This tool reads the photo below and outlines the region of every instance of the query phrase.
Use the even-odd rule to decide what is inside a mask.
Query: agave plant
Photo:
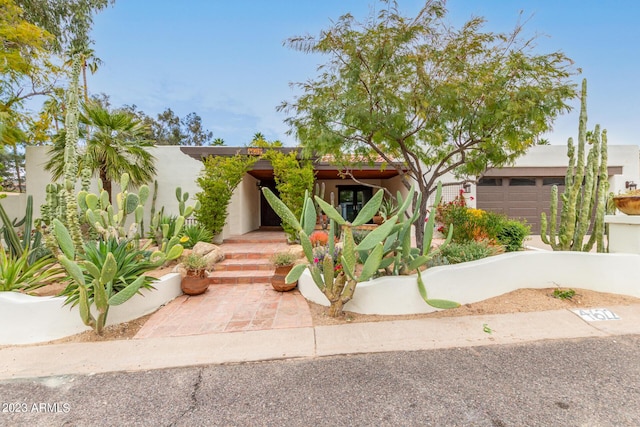
[[[83,243],[83,252],[76,252],[70,233],[60,221],[56,219],[53,222],[53,231],[61,252],[58,259],[71,278],[71,282],[61,294],[67,297],[65,304],[78,305],[81,318],[84,324],[91,327],[100,335],[104,328],[110,307],[125,303],[143,288],[152,288],[151,283],[155,279],[142,275],[147,271],[160,265],[165,259],[155,262],[149,261],[153,254],[149,251],[140,250],[128,240],[118,241],[114,238],[106,241]]]
[[[50,256],[41,258],[29,263],[30,252],[25,251],[19,256],[8,254],[2,245],[0,245],[0,291],[30,291],[44,286],[50,284],[58,279],[63,270],[59,267],[54,267],[54,259]]]

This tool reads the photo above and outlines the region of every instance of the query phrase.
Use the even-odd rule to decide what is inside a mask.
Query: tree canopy
[[[65,51],[75,51],[84,49],[92,44],[89,34],[93,23],[93,14],[104,9],[109,5],[115,3],[115,0],[13,0],[24,12],[24,19],[46,31],[53,36],[51,40],[51,49],[56,53],[61,53]]]
[[[381,12],[360,23],[347,13],[318,36],[292,37],[286,43],[289,47],[307,53],[322,54],[327,58],[316,77],[296,85],[302,93],[292,101],[282,103],[279,109],[290,113],[287,121],[305,149],[330,154],[343,166],[353,162],[354,156],[365,161],[381,160],[415,182],[424,196],[418,221],[422,224],[426,218],[428,197],[445,174],[451,173],[463,179],[473,179],[488,168],[510,163],[533,145],[541,133],[550,130],[555,117],[569,108],[567,102],[577,94],[571,79],[573,62],[561,52],[537,53],[532,39],[523,39],[520,24],[510,33],[483,32],[483,18],[472,18],[457,30],[447,23],[445,1],[429,0],[414,18],[402,16],[395,2],[384,0]],[[411,186],[411,180],[405,180],[405,186]]]

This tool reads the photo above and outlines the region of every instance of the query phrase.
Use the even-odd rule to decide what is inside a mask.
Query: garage
[[[511,218],[524,219],[531,226],[531,234],[540,234],[540,218],[543,211],[548,217],[550,209],[551,193],[553,185],[558,185],[559,200],[564,188],[564,177],[566,173],[566,167],[512,167],[510,168],[494,169],[490,170],[478,181],[476,189],[476,205],[479,209],[504,214]],[[613,166],[608,168],[609,177],[622,173],[622,167]],[[559,203],[558,214],[560,213],[561,203]]]

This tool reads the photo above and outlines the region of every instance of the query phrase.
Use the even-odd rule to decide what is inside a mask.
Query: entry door
[[[261,221],[260,226],[281,226],[281,220],[279,217],[271,207],[264,196],[261,191],[261,203],[260,207],[261,211]],[[276,188],[276,184],[274,180],[261,180],[261,187],[266,187],[270,189],[274,194],[278,196],[280,194]]]
[[[372,196],[372,188],[364,186],[338,186],[338,202],[342,216],[348,221],[353,221],[356,217],[364,205]]]

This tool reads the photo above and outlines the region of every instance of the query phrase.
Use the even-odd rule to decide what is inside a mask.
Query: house
[[[532,226],[532,233],[539,233],[540,213],[549,211],[551,188],[553,184],[562,185],[567,166],[566,146],[533,146],[526,155],[517,160],[513,166],[488,170],[476,185],[472,185],[467,193],[469,205],[488,210],[503,213],[511,217],[526,219]],[[201,159],[209,155],[233,155],[238,152],[248,155],[259,155],[259,151],[245,147],[198,147],[158,146],[151,150],[156,159],[158,188],[156,211],[164,205],[166,214],[176,214],[178,206],[174,191],[178,186],[192,197],[199,191],[196,180],[203,167]],[[381,168],[380,164],[360,167],[352,172],[356,181],[341,177],[340,171],[329,163],[321,159],[316,161],[317,181],[326,183],[325,199],[329,200],[329,193],[334,194],[336,204],[346,217],[354,216],[374,191],[363,183],[387,188],[393,193],[406,190],[396,169],[391,167]],[[278,225],[280,221],[262,197],[261,187],[275,187],[272,169],[268,161],[261,160],[257,162],[235,191],[229,206],[229,215],[222,234],[223,238],[244,233],[264,227]],[[608,146],[610,191],[614,193],[624,191],[626,186],[640,182],[640,162],[639,147],[634,145]],[[45,203],[45,185],[51,181],[51,175],[42,167],[46,163],[48,147],[26,147],[26,179],[28,192],[34,197],[35,216],[39,216],[39,207]],[[11,206],[7,207],[10,217],[23,217],[26,197],[12,198]],[[452,200],[463,186],[444,186],[443,200]],[[150,220],[151,201],[148,201],[145,222]],[[286,151],[293,148],[281,148]]]

